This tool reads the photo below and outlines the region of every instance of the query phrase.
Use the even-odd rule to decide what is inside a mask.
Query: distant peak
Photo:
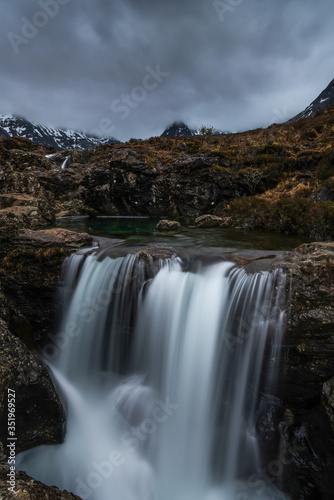
[[[28,139],[37,144],[47,147],[52,147],[57,150],[76,149],[91,149],[103,145],[120,142],[113,138],[98,138],[79,131],[44,126],[33,122],[21,117],[10,114],[0,113],[0,136],[7,137],[23,137]]]
[[[161,137],[169,137],[186,136],[190,136],[194,135],[194,131],[189,128],[184,122],[180,121],[175,121],[165,129],[165,130],[161,135]]]
[[[292,123],[299,120],[305,118],[312,116],[319,111],[331,106],[334,106],[334,78],[329,84],[310,105],[305,108],[306,109],[288,121],[288,123]]]

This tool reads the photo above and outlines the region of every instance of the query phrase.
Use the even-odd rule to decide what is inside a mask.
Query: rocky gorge
[[[329,108],[313,117],[293,124],[272,126],[267,129],[217,137],[159,138],[100,147],[90,151],[55,152],[24,139],[0,139],[0,358],[0,443],[0,498],[12,498],[3,485],[6,480],[7,389],[15,389],[17,397],[17,452],[41,445],[61,442],[65,431],[66,413],[49,373],[41,359],[42,347],[53,338],[59,304],[57,292],[63,281],[62,264],[67,257],[83,248],[98,244],[90,235],[59,229],[45,229],[54,224],[56,217],[72,215],[145,215],[191,221],[200,226],[263,228],[289,233],[304,234],[316,242],[303,244],[293,251],[271,255],[270,269],[282,268],[287,274],[287,308],[289,312],[279,365],[279,374],[273,394],[263,394],[259,407],[257,429],[266,456],[260,473],[288,493],[293,500],[331,499],[333,486],[332,472],[334,464],[334,313],[333,306],[334,284],[334,169],[333,164],[334,108]],[[17,477],[22,498],[78,498],[73,495],[43,486],[20,473]],[[157,250],[149,246],[140,252],[143,262]],[[180,231],[179,224],[164,228]],[[248,266],[244,255],[239,263]],[[263,258],[263,266],[268,267],[268,260]]]

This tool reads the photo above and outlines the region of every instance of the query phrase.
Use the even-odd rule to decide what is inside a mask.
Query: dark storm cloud
[[[282,121],[297,113],[312,101],[334,76],[333,29],[334,3],[330,0],[246,0],[223,0],[219,2],[200,0],[38,0],[2,0],[1,4],[1,79],[0,112],[12,112],[43,123],[95,131],[123,139],[160,134],[169,122],[181,118],[191,125],[205,123],[233,131],[267,125],[273,121]]]

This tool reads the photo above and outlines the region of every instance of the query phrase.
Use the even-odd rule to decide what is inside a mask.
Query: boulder
[[[206,214],[208,215],[203,215],[197,218],[196,217],[195,223],[197,227],[206,228],[213,228],[220,227],[223,221],[223,219],[224,218],[213,215]]]
[[[180,222],[163,219],[164,220],[160,220],[156,227],[157,230],[160,231],[179,231],[181,228],[181,224],[179,223]]]

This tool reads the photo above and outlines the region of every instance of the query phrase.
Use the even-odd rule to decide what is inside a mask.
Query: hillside
[[[51,151],[22,139],[0,139],[0,177],[2,197],[2,217],[18,203],[21,207],[26,202],[14,200],[15,196],[23,195],[35,198],[34,206],[42,203],[50,209],[46,218],[48,222],[56,215],[104,214],[109,215],[150,215],[174,218],[186,218],[190,221],[203,214],[214,214],[221,217],[218,222],[224,227],[273,230],[306,235],[315,240],[333,239],[334,217],[334,107],[318,112],[315,116],[291,124],[273,125],[268,128],[228,135],[163,138],[153,138],[145,141],[133,139],[126,143],[101,146],[91,151],[63,151],[49,157]],[[67,157],[66,169],[60,168]]]
[[[288,123],[292,123],[301,119],[306,118],[312,116],[319,111],[325,109],[334,105],[334,78],[330,83],[311,104],[303,111],[291,119]]]

